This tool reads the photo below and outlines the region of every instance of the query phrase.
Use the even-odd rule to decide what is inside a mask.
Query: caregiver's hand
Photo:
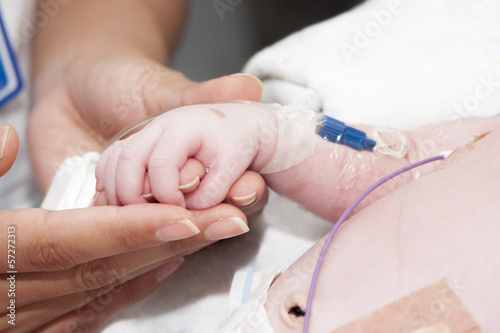
[[[176,206],[146,204],[123,207],[99,207],[55,212],[39,209],[0,210],[0,248],[7,252],[10,244],[11,256],[0,262],[0,295],[7,295],[0,298],[0,331],[19,332],[29,332],[39,329],[45,330],[91,332],[122,309],[145,297],[157,287],[160,282],[176,270],[182,262],[182,257],[217,240],[235,236],[248,231],[243,214],[235,207],[228,205],[220,205],[209,210],[191,212]],[[18,139],[16,131],[8,125],[1,125],[0,130],[8,135],[0,133],[2,152],[0,163],[1,174],[7,172],[17,155]],[[15,317],[15,326],[7,322]]]
[[[0,125],[0,177],[4,175],[11,167],[15,161],[17,155],[19,144],[19,140],[18,135],[16,131],[12,126],[8,125]]]
[[[121,207],[99,207],[55,212],[38,209],[8,210],[0,211],[0,248],[7,250],[8,230],[15,230],[15,267],[8,267],[7,259],[0,261],[0,314],[0,331],[19,332],[30,332],[41,328],[52,331],[91,332],[117,312],[149,294],[182,263],[182,257],[221,238],[231,237],[247,231],[244,215],[234,206],[222,205],[206,211],[190,212],[179,207],[156,204],[146,204]],[[8,324],[10,299],[15,300],[15,326]],[[5,297],[13,287],[16,295]],[[16,269],[16,274],[5,273]]]
[[[118,132],[149,115],[187,104],[216,100],[233,99],[259,100],[262,89],[259,79],[246,75],[227,76],[200,83],[189,80],[184,75],[165,66],[178,35],[184,19],[185,1],[146,1],[124,0],[119,3],[109,0],[76,0],[60,6],[59,12],[45,26],[40,28],[34,43],[33,62],[33,106],[28,129],[29,146],[35,173],[42,191],[46,191],[61,162],[68,156],[81,155],[89,151],[98,151]],[[246,199],[254,193],[265,193],[265,184],[260,176],[250,184],[243,178],[231,202],[243,207],[252,200]],[[254,205],[262,205],[261,194]]]

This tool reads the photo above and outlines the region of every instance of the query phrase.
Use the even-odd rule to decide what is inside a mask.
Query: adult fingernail
[[[214,240],[218,240],[232,237],[248,232],[249,230],[248,226],[244,222],[243,220],[237,217],[230,217],[232,218],[223,219],[213,223],[207,227],[204,234],[205,234],[206,239],[216,241]]]
[[[142,197],[143,198],[144,198],[147,202],[152,203],[158,202],[157,201],[153,194],[151,193],[147,194],[143,194]]]
[[[195,235],[201,232],[190,220],[182,220],[180,221],[172,222],[164,226],[158,230],[156,234],[159,239],[165,242],[176,240],[184,239]]]
[[[252,204],[256,201],[257,197],[257,192],[254,192],[246,196],[240,196],[238,197],[234,196],[230,198],[231,202],[236,205],[239,206],[244,206],[242,207],[248,206]]]
[[[200,182],[200,177],[197,176],[193,181],[187,184],[179,186],[179,190],[183,193],[190,192],[192,191],[197,187]]]
[[[257,82],[261,89],[261,92],[264,88],[264,86],[261,80],[257,77],[253,75],[242,73],[238,73],[230,75],[232,77],[247,77],[252,79],[256,82]]]
[[[155,276],[158,282],[162,282],[164,280],[179,268],[182,263],[184,262],[184,258],[182,256],[181,258],[171,261],[161,266],[155,270]]]
[[[7,143],[7,139],[10,127],[5,125],[1,125],[3,126],[0,126],[0,158],[1,160],[4,156],[5,148]]]

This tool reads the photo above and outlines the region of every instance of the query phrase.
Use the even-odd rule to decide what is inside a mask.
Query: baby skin
[[[465,144],[471,137],[500,127],[500,117],[485,119],[470,119],[424,127],[404,132],[387,130],[364,125],[356,126],[371,137],[376,129],[379,134],[377,141],[377,147],[394,147],[397,151],[403,145],[404,153],[396,157],[383,153],[382,149],[373,151],[358,151],[346,146],[329,142],[315,133],[314,116],[307,112],[274,105],[245,102],[229,102],[224,103],[186,106],[166,112],[153,120],[142,130],[124,140],[116,142],[104,152],[96,167],[97,191],[105,192],[109,205],[125,205],[147,202],[146,196],[152,195],[158,202],[183,206],[192,209],[202,209],[214,206],[227,198],[233,184],[248,170],[261,173],[269,186],[278,193],[288,196],[319,216],[334,222],[345,208],[365,189],[374,182],[393,171],[416,161]],[[425,166],[389,182],[377,190],[359,206],[358,210],[397,188],[434,169],[434,166]],[[201,163],[206,171],[206,175],[185,171],[192,168],[193,160]],[[188,191],[178,185],[192,183],[196,185]],[[186,175],[192,175],[193,181],[185,181]],[[302,120],[308,125],[296,125]]]
[[[495,130],[474,143],[469,143],[443,161],[432,163],[436,170],[390,193],[351,218],[340,228],[329,249],[320,272],[311,309],[305,309],[313,268],[325,239],[318,242],[275,281],[269,291],[265,308],[275,332],[302,332],[305,311],[312,311],[309,332],[332,332],[336,333],[357,332],[410,332],[414,333],[431,332],[500,332],[500,288],[498,281],[500,274],[500,249],[498,245],[500,213],[498,197],[500,189],[500,130]]]

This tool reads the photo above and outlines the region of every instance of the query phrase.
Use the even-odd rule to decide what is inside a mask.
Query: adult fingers
[[[107,293],[99,296],[87,304],[56,319],[40,328],[36,331],[44,332],[47,331],[90,332],[94,331],[110,318],[125,308],[133,304],[151,294],[165,278],[169,276],[176,267],[172,267],[172,264],[167,263],[154,271],[145,274],[121,285],[114,288]]]
[[[74,332],[91,332],[101,325],[112,316],[120,311],[127,306],[134,303],[148,295],[157,287],[157,281],[169,273],[169,268],[164,268],[160,267],[154,272],[149,273],[131,281],[130,284],[123,287],[120,286],[103,295],[86,305],[68,313],[42,327],[39,331],[54,330],[54,331],[67,330]],[[206,237],[212,236],[215,238],[229,238],[233,232],[241,234],[242,225],[233,222],[239,220],[244,223],[245,217],[237,208],[229,205],[220,205],[212,209],[193,212],[202,226],[206,227],[204,232]],[[208,222],[218,219],[215,223]],[[211,226],[215,226],[215,229],[210,229]],[[185,253],[193,252],[192,249]],[[229,224],[227,220],[233,220]]]
[[[49,241],[35,243],[31,248],[22,245],[31,241],[32,235],[18,223],[16,233],[23,236],[23,242],[18,242],[18,251],[24,255],[17,257],[17,271],[41,270],[50,271],[46,273],[24,273],[19,278],[19,283],[23,285],[23,290],[31,290],[27,300],[31,301],[84,290],[99,288],[113,283],[129,273],[147,265],[156,263],[169,258],[190,253],[217,240],[232,237],[248,231],[245,215],[235,207],[223,204],[205,211],[194,211],[198,225],[195,236],[180,240],[174,240],[184,233],[185,229],[194,234],[182,221],[178,224],[168,225],[166,229],[157,230],[154,226],[145,228],[129,229],[128,222],[120,217],[130,215],[131,210],[126,207],[95,207],[92,211],[97,213],[111,210],[98,208],[112,208],[118,221],[123,222],[123,228],[119,226],[99,230],[86,226],[97,235],[103,235],[107,247],[96,250],[100,246],[87,239],[87,234],[73,229],[80,237],[74,239],[63,232],[55,234]],[[160,209],[162,205],[139,205],[148,207],[152,211],[152,216],[168,214],[172,215],[172,211]],[[143,212],[142,216],[146,219],[137,225],[147,224],[150,213]],[[49,229],[53,226],[60,229],[69,229],[49,222],[45,224]],[[144,234],[153,234],[155,238],[161,238],[160,242],[152,240]],[[67,221],[65,215],[56,215],[69,223],[78,221]],[[114,256],[106,257],[105,253],[118,253]],[[5,292],[6,284],[2,283],[0,289]],[[41,280],[44,284],[44,288],[37,287]],[[32,253],[43,253],[39,256],[32,257]],[[88,260],[93,257],[98,257],[103,259]],[[123,234],[120,229],[128,230]],[[116,238],[123,239],[115,243]],[[46,221],[55,220],[47,217]],[[20,302],[28,303],[20,298]],[[75,246],[66,245],[76,243]]]
[[[94,290],[115,284],[128,276],[133,272],[173,257],[185,254],[213,243],[217,239],[207,239],[204,234],[204,228],[200,228],[202,232],[192,238],[181,241],[174,241],[158,246],[99,259],[84,263],[69,269],[51,272],[24,273],[18,277],[16,282],[20,290],[24,291],[22,297],[17,298],[17,304],[27,304],[53,297],[89,290]],[[7,293],[8,282],[0,282],[0,291]],[[216,219],[214,223],[219,223],[221,219]],[[226,238],[235,234],[230,234],[222,238]]]
[[[197,160],[193,158],[189,158],[184,165],[180,171],[179,178],[179,190],[183,193],[187,193],[191,192],[196,189],[200,182],[204,177],[206,173],[206,170],[202,163]]]
[[[179,172],[179,191],[183,193],[188,193],[194,191],[198,186],[200,182],[206,174],[206,170],[201,162],[193,158],[188,158],[186,162]],[[145,182],[144,187],[144,192],[143,197],[149,195],[153,198],[151,186],[149,178],[149,173],[147,173]]]
[[[191,210],[198,222],[198,226],[203,230],[203,235],[205,239],[213,241],[229,238],[248,232],[247,219],[243,212],[236,207],[228,204],[220,204],[207,210]],[[175,242],[171,242],[170,245],[186,245],[186,243]],[[185,252],[180,252],[179,255],[185,255],[191,251],[185,247]],[[190,244],[191,248],[195,248],[196,243]],[[186,241],[191,241],[191,239],[187,239]]]
[[[123,207],[92,207],[88,208],[54,212],[38,209],[8,210],[0,212],[0,220],[5,221],[11,221],[16,224],[16,234],[22,241],[18,242],[17,247],[19,254],[16,259],[16,267],[19,272],[51,271],[71,268],[82,263],[122,253],[153,247],[177,239],[183,239],[199,233],[193,214],[183,208],[175,206],[142,204]],[[3,261],[0,265],[1,271],[7,271]]]
[[[198,186],[201,180],[206,174],[206,170],[202,163],[197,160],[193,158],[188,158],[186,162],[179,172],[179,191],[183,193],[188,193],[194,191]],[[143,197],[151,198],[153,201],[156,200],[153,196],[149,177],[149,173],[146,173],[144,188]]]
[[[265,182],[261,175],[253,171],[247,170],[236,180],[229,190],[225,199],[230,203],[241,209],[246,216],[249,217],[253,216],[261,212],[267,201],[267,187]],[[187,207],[192,207],[192,203],[193,197],[191,193],[185,194]]]
[[[183,256],[208,245],[217,240],[232,237],[248,231],[244,215],[236,208],[229,205],[221,205],[206,211],[195,211],[199,221],[199,234],[184,240],[174,240],[165,244],[145,249],[123,253],[83,263],[69,269],[50,272],[23,273],[16,281],[20,289],[24,291],[23,296],[17,299],[18,304],[26,304],[53,297],[69,294],[73,294],[81,291],[92,290],[115,284],[122,279],[128,276],[133,272],[175,256]],[[0,292],[7,294],[8,282],[0,282]],[[44,288],[39,288],[42,283]],[[170,237],[167,233],[164,237]]]
[[[174,272],[183,262],[182,258],[176,259],[171,259],[147,266],[132,273],[118,280],[113,283],[97,289],[87,290],[57,297],[49,298],[34,302],[27,305],[16,302],[17,311],[16,312],[16,327],[20,329],[24,332],[33,330],[47,323],[76,309],[80,308],[98,300],[101,306],[105,305],[110,302],[110,292],[116,290],[117,287],[125,287],[130,281],[153,270],[157,277],[159,282]],[[3,321],[0,325],[0,331],[5,326]]]
[[[138,276],[135,272],[143,270],[148,267],[151,267],[175,256],[174,251],[179,252],[186,252],[180,245],[174,250],[170,250],[174,247],[162,246],[150,251],[138,251],[126,254],[96,260],[79,265],[71,269],[51,272],[23,273],[16,276],[16,287],[24,292],[16,298],[16,306],[18,307],[56,297],[115,286],[130,276]],[[5,279],[5,275],[2,275],[3,279],[0,283],[0,291],[8,295],[9,281]],[[8,306],[8,299],[0,301],[1,306]],[[200,243],[206,246],[209,242],[205,241]]]
[[[261,212],[267,201],[268,193],[266,184],[261,175],[253,171],[247,170],[233,185],[229,191],[226,200],[238,207],[244,212],[247,217],[253,216]]]
[[[4,175],[12,166],[17,156],[18,149],[19,145],[19,139],[16,130],[12,126],[8,125],[0,125],[0,177]]]

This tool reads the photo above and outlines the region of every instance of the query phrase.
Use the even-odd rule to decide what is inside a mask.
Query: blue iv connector
[[[323,118],[324,121],[318,134],[325,139],[331,142],[343,144],[348,146],[357,150],[366,150],[373,151],[376,144],[375,140],[368,139],[365,132],[356,129],[346,125],[342,122],[328,116],[324,115]]]

